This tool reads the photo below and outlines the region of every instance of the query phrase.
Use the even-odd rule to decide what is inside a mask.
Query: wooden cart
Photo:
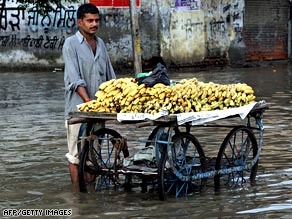
[[[259,157],[262,146],[264,129],[262,121],[263,113],[267,109],[267,105],[265,101],[261,101],[256,103],[248,113],[245,120],[240,120],[246,123],[242,125],[214,125],[219,128],[223,127],[231,129],[221,144],[216,159],[212,161],[206,156],[203,149],[196,136],[190,133],[192,128],[198,128],[189,121],[182,124],[178,123],[178,115],[166,115],[154,120],[134,120],[122,121],[120,124],[135,123],[137,127],[148,126],[154,127],[148,138],[144,140],[145,144],[145,148],[152,147],[154,155],[154,160],[141,163],[135,163],[125,166],[124,161],[128,159],[129,155],[128,147],[126,139],[119,133],[115,130],[106,127],[95,130],[93,125],[100,123],[106,126],[106,122],[110,120],[117,120],[118,114],[85,112],[74,112],[70,113],[71,117],[70,123],[83,122],[85,128],[81,129],[79,142],[80,152],[79,179],[80,190],[83,192],[90,192],[108,189],[112,187],[116,188],[121,186],[127,190],[132,188],[134,184],[133,179],[140,179],[139,185],[141,186],[142,191],[146,191],[149,185],[153,186],[154,190],[158,192],[159,197],[162,201],[169,195],[177,197],[186,195],[197,191],[201,191],[205,189],[207,178],[214,177],[215,190],[218,191],[223,186],[233,187],[246,182],[254,183],[256,177]],[[231,118],[239,117],[237,113],[222,119],[227,120]],[[199,126],[199,128],[205,128],[208,123]],[[84,130],[86,134],[81,134]]]

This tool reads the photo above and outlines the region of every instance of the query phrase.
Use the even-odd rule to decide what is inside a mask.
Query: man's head
[[[84,4],[79,7],[77,11],[77,19],[81,19],[85,17],[85,15],[89,13],[90,14],[98,14],[99,16],[99,11],[97,7],[95,5],[88,3],[86,4]]]
[[[90,36],[95,34],[98,28],[100,17],[99,11],[97,7],[95,5],[88,3],[80,6],[77,11],[77,20],[80,32],[84,35],[86,36],[86,35]]]

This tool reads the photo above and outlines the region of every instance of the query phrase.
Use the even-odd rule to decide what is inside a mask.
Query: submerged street
[[[1,214],[4,209],[72,209],[72,218],[180,218],[290,218],[292,211],[292,107],[292,64],[285,62],[274,62],[261,67],[257,67],[234,69],[221,69],[203,70],[195,73],[171,72],[168,77],[176,80],[195,77],[200,81],[226,84],[231,83],[246,83],[254,88],[257,101],[264,100],[268,103],[269,108],[264,114],[263,122],[265,130],[263,147],[260,157],[256,186],[246,185],[239,189],[233,190],[225,190],[219,194],[215,194],[212,187],[208,188],[206,192],[176,199],[169,199],[165,202],[159,201],[156,193],[142,193],[138,190],[128,193],[124,191],[105,191],[92,194],[85,194],[74,191],[71,185],[65,155],[67,151],[65,130],[63,117],[64,99],[63,72],[44,72],[22,73],[9,72],[0,74],[0,97],[0,183],[1,197],[0,204]],[[193,127],[192,130],[202,145],[207,154],[216,154],[224,137],[216,128],[204,129]],[[130,139],[146,139],[152,127],[137,129],[134,124],[125,126],[116,123],[110,125],[118,130],[120,134]],[[145,145],[129,141],[129,151],[133,153]],[[122,72],[116,72],[118,77],[128,77],[129,75]]]

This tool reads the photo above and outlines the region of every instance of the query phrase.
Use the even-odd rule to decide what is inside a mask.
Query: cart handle
[[[155,125],[154,121],[149,121],[145,122],[137,123],[136,126],[138,128],[149,126],[154,126]]]

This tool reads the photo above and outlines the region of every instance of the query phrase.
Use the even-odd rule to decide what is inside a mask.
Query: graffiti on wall
[[[29,28],[31,28],[31,30],[36,30],[39,28],[44,28],[45,31],[48,31],[48,28],[53,29],[65,29],[65,30],[74,28],[76,24],[76,16],[75,18],[76,9],[72,6],[67,6],[69,7],[65,8],[58,7],[52,12],[47,15],[44,16],[40,15],[38,9],[35,7],[29,10],[28,11],[27,23]]]
[[[204,25],[204,13],[201,11],[194,13],[191,11],[176,11],[171,14],[170,27],[170,56],[175,60],[184,63],[191,63],[196,62],[201,60],[204,55],[205,49],[204,50],[205,45],[205,41],[204,36],[205,36]]]
[[[73,33],[77,28],[77,5],[67,5],[63,8],[57,7],[47,15],[42,15],[36,7],[33,7],[27,10],[19,8],[13,1],[6,1],[0,0],[0,47],[15,47],[27,48],[59,50],[63,48],[64,38]],[[131,27],[130,18],[127,13],[118,10],[104,11],[102,10],[102,16],[101,27],[114,28],[124,31],[130,31]],[[115,1],[115,7],[122,3],[118,1]],[[102,4],[102,1],[95,1],[99,4]],[[136,2],[140,4],[140,0]]]
[[[182,19],[182,18],[180,19],[176,19],[172,20],[171,27],[172,30],[176,30],[184,31],[185,33],[185,38],[186,40],[191,39],[196,35],[200,35],[203,34],[204,28],[204,23],[201,21],[195,21],[191,18]]]
[[[76,27],[76,10],[74,5],[68,5],[63,8],[57,7],[47,15],[44,16],[40,14],[38,9],[35,7],[26,10],[18,7],[14,2],[9,2],[0,0],[0,46],[5,48],[22,47],[20,48],[61,50],[64,43],[65,37],[63,33],[70,34]]]
[[[205,11],[206,20],[207,42],[207,46],[208,54],[215,56],[224,55],[229,47],[230,43],[234,38],[241,37],[241,34],[243,26],[243,19],[244,1],[222,0],[213,1],[206,1],[204,5]]]
[[[9,30],[14,31],[20,30],[20,25],[21,21],[25,19],[25,10],[17,7],[6,7],[6,1],[0,1],[0,29],[1,33],[4,29],[4,31],[11,29]]]
[[[24,29],[29,28],[33,31],[48,28],[52,29],[56,28],[61,29],[70,29],[76,26],[76,10],[73,5],[69,6],[65,6],[65,8],[57,7],[51,12],[47,15],[44,16],[40,14],[38,8],[34,7],[27,10],[19,8],[18,6],[13,4],[7,5],[6,1],[0,1],[0,32],[7,32],[20,31]]]
[[[29,35],[25,37],[19,37],[15,34],[12,34],[8,35],[0,36],[0,45],[3,47],[10,47],[33,48],[41,48],[53,50],[61,50],[63,46],[65,40],[65,36],[60,37],[56,35],[52,36],[47,36],[41,35],[38,37],[33,37]]]

